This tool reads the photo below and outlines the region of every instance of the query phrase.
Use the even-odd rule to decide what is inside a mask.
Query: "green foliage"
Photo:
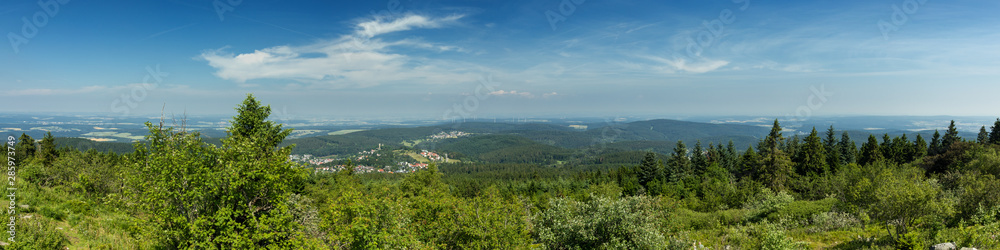
[[[305,175],[287,160],[291,147],[275,148],[290,131],[265,121],[270,111],[269,107],[262,107],[249,95],[230,126],[230,136],[224,139],[221,149],[204,142],[196,133],[176,132],[172,129],[147,123],[150,133],[147,137],[148,144],[136,144],[136,152],[130,156],[129,168],[133,170],[128,181],[128,197],[137,210],[147,214],[151,224],[160,232],[156,234],[164,245],[181,248],[246,248],[252,246],[291,247],[297,236],[293,231],[297,227],[286,203],[287,195]]]
[[[829,166],[827,160],[826,148],[819,137],[815,128],[812,131],[805,139],[805,143],[795,156],[795,160],[797,164],[797,170],[800,175],[811,176],[815,177],[824,174],[829,171]]]
[[[33,138],[24,133],[18,138],[18,142],[15,147],[15,156],[14,154],[16,164],[23,166],[26,166],[29,161],[34,158],[37,150],[36,144]]]
[[[954,143],[962,141],[962,138],[958,136],[958,132],[954,120],[952,120],[943,138],[941,143],[941,147],[945,150],[949,149]]]
[[[784,208],[785,206],[794,201],[794,197],[793,197],[785,191],[774,192],[771,189],[765,188],[751,198],[748,202],[744,204],[744,208],[753,211],[758,215],[763,216],[774,212]]]
[[[860,156],[858,160],[858,164],[863,165],[868,165],[884,160],[884,156],[876,139],[874,135],[870,135],[867,142],[863,145],[860,152]]]
[[[997,120],[991,128],[991,132],[989,136],[988,141],[990,144],[1000,145],[1000,118],[997,119]]]
[[[551,199],[550,208],[535,217],[538,240],[548,248],[559,249],[657,249],[663,247],[664,237],[657,231],[655,199],[643,196],[614,199],[596,197],[588,202],[580,202],[562,198]]]
[[[20,249],[64,249],[70,243],[68,238],[60,232],[52,221],[44,218],[23,218],[17,222],[17,234],[15,242],[7,242],[12,244],[2,248],[7,250]]]
[[[830,212],[832,208],[838,200],[834,198],[828,198],[823,200],[813,201],[793,201],[782,206],[772,213],[767,216],[771,221],[788,220],[793,222],[806,221],[819,214]]]
[[[40,149],[38,153],[38,156],[41,160],[44,166],[50,167],[55,160],[58,155],[56,149],[55,140],[51,133],[52,132],[47,132],[40,143]]]

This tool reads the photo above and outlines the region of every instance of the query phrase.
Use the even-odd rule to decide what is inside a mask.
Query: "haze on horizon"
[[[393,0],[369,2],[180,0],[176,1],[74,2],[42,6],[33,1],[0,2],[0,29],[8,40],[0,49],[1,112],[76,112],[136,115],[167,113],[231,114],[248,92],[285,115],[375,117],[401,116],[440,119],[565,115],[592,116],[632,114],[787,116],[795,113],[816,116],[857,115],[914,115],[997,116],[1000,68],[999,1],[928,1],[920,0],[815,2],[785,1],[723,0],[689,2],[564,0],[530,1],[455,1]]]

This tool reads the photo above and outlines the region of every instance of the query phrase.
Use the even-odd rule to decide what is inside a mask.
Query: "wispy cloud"
[[[260,79],[274,79],[293,80],[319,87],[341,88],[346,87],[365,87],[394,82],[419,83],[435,83],[446,84],[467,81],[475,77],[473,65],[445,60],[412,56],[404,52],[409,48],[432,49],[440,52],[465,51],[460,47],[449,45],[438,45],[420,41],[416,39],[405,39],[394,41],[386,41],[373,37],[383,34],[421,28],[437,28],[457,21],[462,15],[453,15],[442,18],[434,18],[411,14],[390,20],[380,18],[358,23],[355,33],[338,38],[301,46],[278,46],[256,50],[250,53],[236,54],[227,51],[228,47],[203,52],[199,57],[216,69],[215,75],[223,79],[244,83],[249,80]]]

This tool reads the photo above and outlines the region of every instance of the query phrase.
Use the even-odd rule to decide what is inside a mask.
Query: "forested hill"
[[[457,131],[471,134],[471,137],[453,138],[450,144],[468,145],[478,143],[489,143],[488,140],[477,139],[467,142],[461,142],[478,136],[489,135],[505,135],[518,137],[532,141],[536,144],[551,146],[544,149],[595,149],[615,151],[653,150],[659,152],[668,152],[678,140],[693,145],[699,140],[707,147],[710,142],[716,145],[725,144],[732,140],[738,148],[745,149],[767,134],[768,128],[758,126],[702,123],[671,120],[651,120],[637,122],[614,124],[594,124],[588,129],[582,129],[561,125],[533,123],[523,124],[471,122],[408,128],[387,128],[356,132],[343,135],[332,135],[285,140],[284,145],[296,144],[293,154],[329,155],[354,153],[376,147],[380,144],[387,146],[400,147],[404,146],[431,149],[438,147],[442,140],[429,140],[432,135]]]

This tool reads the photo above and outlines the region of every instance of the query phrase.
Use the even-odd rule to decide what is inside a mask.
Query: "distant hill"
[[[86,151],[92,149],[103,152],[111,152],[121,154],[130,153],[134,151],[133,145],[131,143],[113,142],[100,142],[82,138],[56,137],[54,142],[55,142],[57,148],[71,147],[82,151]]]
[[[480,136],[447,139],[437,143],[429,144],[422,144],[420,148],[432,150],[443,153],[449,153],[451,158],[462,158],[491,163],[550,163],[567,159],[572,154],[571,150],[539,143],[526,138],[514,135],[484,135]]]

